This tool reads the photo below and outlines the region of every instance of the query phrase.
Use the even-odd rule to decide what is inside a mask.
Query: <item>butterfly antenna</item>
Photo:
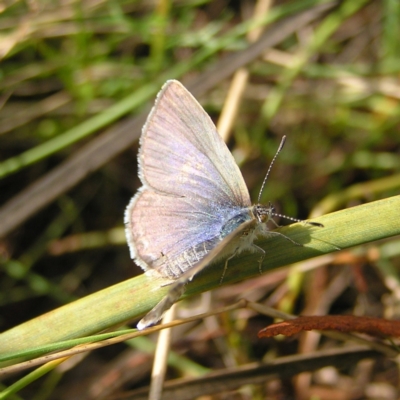
[[[295,222],[301,222],[305,223],[309,225],[320,227],[324,227],[324,225],[320,223],[309,221],[299,219],[291,217],[273,212],[271,212],[271,217],[278,217],[282,218]]]
[[[262,184],[259,194],[257,203],[260,203],[260,199],[265,185],[271,170],[274,163],[278,155],[282,149],[285,143],[286,137],[287,136],[283,136],[280,143],[279,147],[276,152],[270,164],[267,172]]]

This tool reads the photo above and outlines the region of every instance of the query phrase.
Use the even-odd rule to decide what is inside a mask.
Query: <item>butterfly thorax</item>
[[[220,238],[222,239],[229,235],[241,225],[246,222],[254,218],[250,209],[246,207],[247,208],[243,208],[237,209],[235,213],[228,220],[222,227],[220,233]]]

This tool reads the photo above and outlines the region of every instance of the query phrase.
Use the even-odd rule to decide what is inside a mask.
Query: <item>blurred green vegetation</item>
[[[13,202],[16,196],[74,155],[115,123],[138,115],[153,104],[156,91],[166,79],[178,79],[186,83],[213,67],[225,54],[239,52],[247,47],[254,3],[249,1],[128,1],[8,1],[0,6],[0,208]],[[313,23],[291,35],[247,66],[249,77],[227,142],[241,169],[255,202],[265,174],[282,136],[287,135],[286,145],[275,164],[262,196],[262,202],[272,201],[283,215],[305,218],[397,195],[400,187],[400,2],[395,0],[351,1],[344,1]],[[124,209],[140,184],[137,175],[136,144],[91,173],[0,239],[0,329],[4,330],[141,272],[130,260],[122,231]],[[276,21],[327,1],[275,1],[259,23],[264,28]],[[384,283],[389,274],[395,284],[384,289],[395,297],[400,256],[399,238],[394,238],[388,256],[378,263],[377,273]],[[224,104],[231,79],[223,79],[199,100],[217,123]],[[393,218],[400,218],[400,210],[393,210]],[[345,310],[353,309],[346,303]]]

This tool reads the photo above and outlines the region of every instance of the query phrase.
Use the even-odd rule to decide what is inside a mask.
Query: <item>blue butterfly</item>
[[[215,260],[226,258],[224,273],[231,258],[243,251],[260,252],[264,257],[265,251],[253,243],[258,236],[280,235],[296,244],[292,239],[268,229],[267,224],[276,214],[272,205],[252,205],[249,193],[241,173],[231,153],[218,133],[212,120],[197,101],[179,81],[171,80],[166,82],[161,90],[144,126],[140,140],[140,149],[138,157],[140,179],[143,185],[132,199],[125,212],[126,235],[132,259],[149,274],[171,279],[175,281],[169,293],[138,325],[138,329],[143,329],[158,322],[162,315],[183,293],[185,284],[199,271]],[[284,137],[269,169],[266,178],[277,155],[284,145]],[[316,227],[322,224],[308,222]]]

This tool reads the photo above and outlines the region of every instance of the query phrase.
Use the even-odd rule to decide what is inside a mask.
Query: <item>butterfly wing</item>
[[[250,206],[250,200],[247,188],[242,177],[241,173],[230,152],[218,133],[211,119],[201,106],[182,84],[177,81],[171,80],[166,83],[162,89],[144,127],[140,142],[141,146],[139,157],[140,176],[143,184],[157,192],[162,192],[170,196],[187,197],[202,199],[207,203],[211,201],[222,204],[229,204],[233,206]]]
[[[144,127],[140,141],[141,147],[139,154],[139,174],[143,186],[131,201],[125,213],[126,232],[132,258],[145,270],[155,270],[162,275],[174,278],[179,276],[204,257],[221,239],[221,229],[228,220],[242,210],[250,206],[250,197],[242,176],[230,152],[219,135],[211,119],[191,94],[178,81],[168,81],[162,89]]]
[[[248,220],[228,235],[213,248],[202,260],[197,262],[191,269],[183,273],[171,286],[169,291],[166,296],[141,319],[137,325],[139,331],[156,324],[160,321],[164,314],[174,303],[178,301],[182,294],[184,293],[186,284],[192,279],[192,277],[202,270],[215,259],[223,254],[225,248],[240,240],[243,230],[247,230],[254,229],[255,224],[257,224],[257,220]]]

